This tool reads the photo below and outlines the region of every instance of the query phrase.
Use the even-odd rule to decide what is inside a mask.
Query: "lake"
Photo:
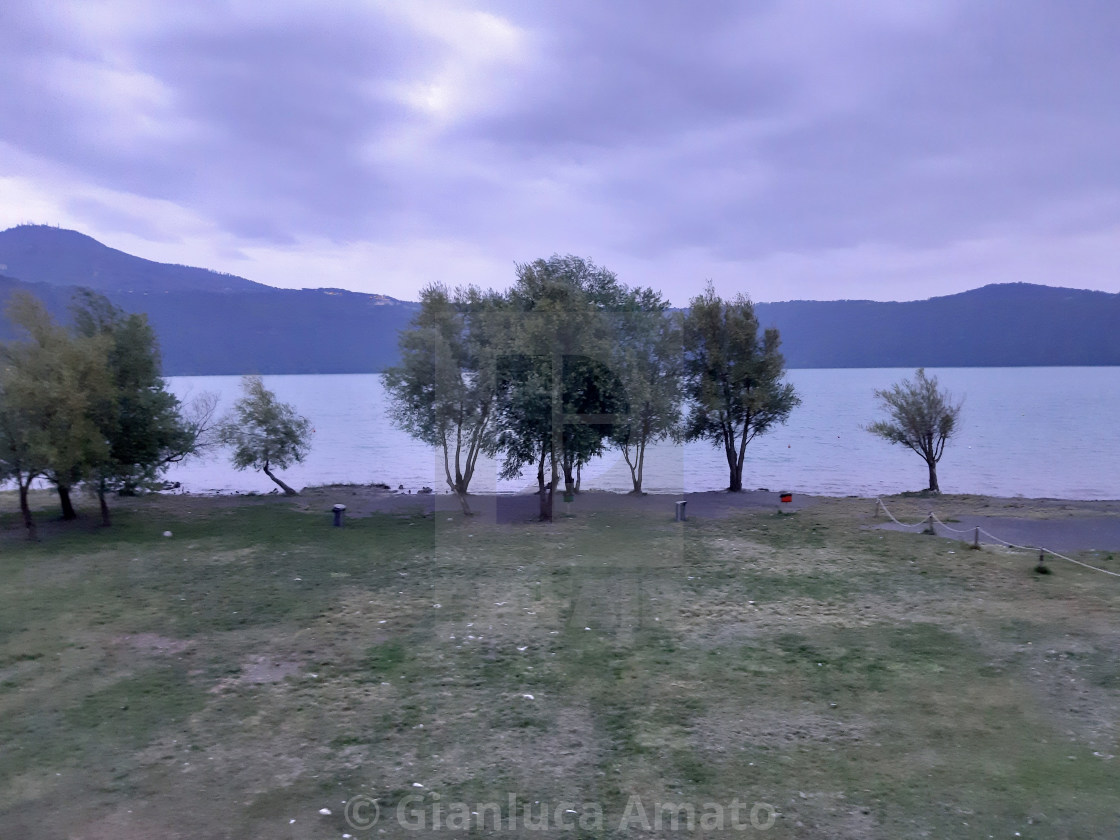
[[[927,370],[964,403],[959,434],[949,443],[938,469],[943,492],[1087,499],[1120,499],[1120,367],[1064,368],[952,368]],[[873,392],[914,373],[908,369],[801,369],[787,373],[803,401],[786,424],[748,444],[743,486],[833,495],[872,495],[924,489],[927,477],[925,463],[911,451],[887,443],[860,429],[880,416]],[[311,452],[305,462],[280,473],[292,485],[383,482],[416,490],[424,486],[448,493],[436,453],[393,427],[386,413],[387,399],[378,374],[264,376],[265,385],[311,420],[314,432]],[[728,477],[723,451],[701,442],[680,446],[661,444],[647,452],[645,490],[674,493],[726,488]],[[275,487],[263,474],[234,471],[225,452],[172,467],[166,477],[191,492],[268,491]],[[227,411],[239,394],[239,377],[170,377],[170,389],[184,401],[205,390],[220,394],[219,412]],[[612,452],[583,470],[583,488],[628,491],[631,486],[627,467],[618,453]],[[529,469],[521,482],[496,481],[496,464],[480,464],[472,492],[518,492],[535,486],[535,471]]]

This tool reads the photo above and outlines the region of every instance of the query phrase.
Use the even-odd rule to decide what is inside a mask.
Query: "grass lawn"
[[[218,838],[463,837],[492,835],[497,802],[506,836],[533,836],[544,811],[554,837],[699,836],[794,838],[1116,838],[1120,828],[1120,581],[1065,563],[1037,576],[1031,556],[869,528],[871,501],[826,499],[792,516],[762,511],[684,523],[625,512],[581,512],[552,524],[501,524],[447,515],[373,515],[333,529],[328,513],[299,513],[284,499],[137,501],[109,529],[51,526],[36,545],[20,540],[13,499],[6,494],[0,521],[0,838]],[[348,825],[345,805],[376,798],[382,819],[370,831]],[[731,802],[743,803],[741,831],[731,827]],[[681,805],[675,830],[663,803]],[[372,809],[350,807],[360,825]]]

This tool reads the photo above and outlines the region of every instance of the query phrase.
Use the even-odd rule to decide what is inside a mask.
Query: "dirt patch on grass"
[[[142,655],[168,656],[181,654],[193,647],[194,643],[188,640],[171,638],[153,633],[139,633],[137,634],[126,634],[113,637],[112,641],[114,645]]]
[[[243,685],[256,685],[277,683],[301,673],[302,667],[300,663],[294,661],[277,659],[267,656],[252,656],[241,664],[238,676],[223,678],[210,689],[211,693],[219,693]]]
[[[494,710],[507,717],[513,727],[476,732],[477,742],[454,743],[441,757],[438,781],[458,785],[473,781],[497,778],[509,779],[520,790],[547,794],[556,779],[572,786],[579,778],[585,785],[588,775],[593,775],[601,745],[595,731],[594,720],[588,708],[568,705],[556,699],[542,696],[530,699],[518,694],[496,699]]]
[[[802,631],[812,628],[862,628],[886,625],[896,626],[912,622],[949,622],[950,618],[937,609],[934,604],[915,599],[865,597],[855,601],[836,602],[804,598],[792,598],[765,603],[712,602],[681,607],[679,612],[682,631],[703,639],[709,644],[727,644],[788,631]]]
[[[724,705],[715,710],[709,710],[697,719],[691,728],[691,742],[696,749],[721,753],[735,754],[745,749],[791,749],[808,744],[839,746],[858,743],[866,739],[872,727],[866,719],[848,712],[830,717],[812,708],[751,708],[747,703],[740,706]]]

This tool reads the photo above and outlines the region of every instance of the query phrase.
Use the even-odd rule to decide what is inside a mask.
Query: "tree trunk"
[[[636,471],[633,467],[631,470],[634,483],[634,493],[638,495],[644,495],[642,490],[644,469],[644,460],[645,450],[651,434],[651,423],[647,414],[643,420],[639,439],[636,444]]]
[[[98,496],[101,519],[101,523],[103,527],[109,527],[111,523],[110,509],[107,503],[104,484],[102,482],[98,487]]]
[[[269,464],[267,460],[263,466],[263,472],[284,491],[285,495],[292,496],[298,495],[297,491],[296,491],[285,483],[271,472]]]
[[[545,448],[542,447],[541,457],[538,463],[537,477],[538,483],[538,494],[543,498],[545,491],[544,464],[545,456]]]
[[[62,519],[65,521],[71,521],[77,519],[77,514],[71,500],[70,487],[62,484],[56,485],[62,513]]]
[[[552,522],[554,517],[554,500],[555,490],[558,485],[559,481],[558,477],[548,484],[546,495],[546,513],[547,519],[544,521]]]
[[[465,489],[457,489],[456,494],[462,508],[463,514],[470,517],[473,513],[470,508],[467,496],[468,495]]]
[[[633,488],[630,492],[633,495],[642,495],[642,473],[644,457],[644,446],[637,444],[634,445],[634,459],[631,460],[630,443],[622,447],[624,458],[630,472]]]
[[[581,480],[582,464],[577,462],[576,469],[576,474],[574,488],[575,493],[579,494],[580,490]]]
[[[634,493],[638,495],[643,495],[642,484],[643,486],[644,458],[646,443],[646,437],[644,434],[642,440],[638,442],[637,453],[637,465],[636,474],[631,476],[634,478]]]
[[[735,447],[734,427],[725,426],[723,432],[723,442],[725,454],[729,469],[729,492],[739,492],[742,488],[742,465],[738,458],[738,454]]]
[[[553,522],[554,500],[554,493],[560,479],[558,466],[554,458],[550,457],[551,465],[551,476],[545,492],[541,494],[540,517],[540,521]]]
[[[559,481],[559,471],[558,458],[562,458],[564,450],[563,435],[563,422],[564,424],[561,382],[562,374],[562,358],[554,347],[552,356],[551,371],[552,375],[551,402],[551,419],[550,438],[546,445],[550,464],[550,478],[548,484],[547,500],[542,500],[541,521],[553,521],[553,504],[555,489]]]
[[[640,483],[638,479],[635,465],[631,460],[629,443],[622,445],[621,449],[625,462],[630,470],[633,487],[632,493],[636,494],[640,492]]]
[[[932,460],[927,461],[929,473],[929,484],[928,491],[934,493],[940,493],[938,482],[936,469],[937,465],[936,461]]]
[[[575,481],[571,465],[566,463],[563,466],[563,474],[566,494],[570,494],[574,492],[575,486]]]
[[[729,492],[740,492],[742,489],[742,464],[739,460],[733,447],[726,448],[726,452],[729,469]]]
[[[37,531],[36,526],[32,517],[29,505],[28,496],[31,478],[28,478],[26,485],[22,479],[19,479],[19,494],[20,508],[24,525],[27,531],[27,538],[30,540],[37,540]]]

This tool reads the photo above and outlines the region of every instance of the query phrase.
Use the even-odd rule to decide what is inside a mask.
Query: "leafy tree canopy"
[[[876,390],[874,394],[889,416],[887,420],[878,421],[866,427],[868,431],[894,444],[899,444],[919,454],[927,464],[929,477],[928,492],[940,493],[936,467],[942,456],[946,442],[951,438],[957,429],[962,403],[953,401],[951,394],[940,388],[936,377],[927,377],[924,368],[918,368],[913,381],[905,379],[885,390]]]
[[[431,285],[421,292],[421,306],[410,327],[400,334],[401,363],[385,372],[384,383],[393,403],[391,413],[395,424],[415,438],[441,450],[447,484],[459,497],[465,513],[470,513],[467,494],[479,455],[490,448],[498,385],[497,364],[506,340],[503,317],[504,301],[501,295],[472,288],[450,291],[442,285]]]
[[[193,451],[198,443],[200,428],[185,418],[179,400],[167,390],[161,374],[160,354],[156,336],[144,315],[125,313],[97,292],[82,289],[75,297],[72,307],[75,330],[81,336],[91,339],[101,337],[107,342],[107,361],[113,385],[111,397],[95,408],[95,419],[109,443],[110,453],[93,472],[99,494],[109,489],[130,493],[141,487],[152,487],[168,465]]]
[[[729,468],[729,491],[742,491],[742,475],[746,446],[755,437],[786,421],[791,411],[801,402],[792,385],[784,382],[785,362],[779,350],[781,337],[776,329],[768,328],[759,336],[759,326],[751,301],[741,294],[728,303],[716,295],[710,282],[705,292],[693,299],[683,324],[686,388],[691,404],[685,423],[684,436],[688,440],[705,439],[724,450]]]
[[[611,271],[575,256],[555,256],[517,266],[517,281],[509,293],[511,335],[501,374],[504,385],[498,448],[504,453],[503,476],[516,477],[525,465],[536,463],[541,494],[541,519],[552,518],[552,496],[562,471],[567,492],[573,492],[579,468],[601,452],[623,403],[621,385],[611,369],[611,354],[615,331],[613,315],[624,306],[626,291]],[[545,464],[551,477],[545,481]]]
[[[53,321],[41,302],[27,293],[14,294],[8,306],[8,317],[28,338],[3,345],[0,378],[0,470],[19,484],[21,511],[30,537],[36,532],[27,503],[27,494],[34,478],[45,477],[68,486],[83,478],[92,465],[104,462],[110,448],[95,419],[100,407],[112,399],[112,382],[107,363],[107,341],[101,336],[75,336]]]
[[[648,444],[677,434],[681,413],[681,378],[682,342],[679,319],[668,312],[669,303],[659,293],[647,287],[627,291],[623,307],[615,316],[616,331],[611,364],[625,391],[625,407],[613,426],[612,439],[622,452],[631,473],[634,493],[641,493],[646,449]]]
[[[291,405],[278,401],[274,393],[266,388],[260,376],[246,376],[242,378],[243,395],[233,407],[232,412],[222,422],[219,435],[222,443],[233,449],[232,462],[236,469],[260,469],[288,495],[296,495],[296,491],[272,473],[272,467],[284,469],[303,460],[310,448],[310,421],[297,413]]]

